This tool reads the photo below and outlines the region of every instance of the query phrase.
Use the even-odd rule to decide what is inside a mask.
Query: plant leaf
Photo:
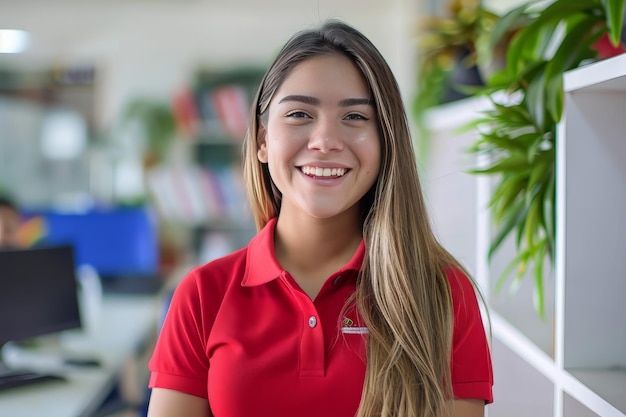
[[[494,290],[496,294],[499,294],[501,290],[503,285],[516,267],[518,270],[514,279],[514,283],[520,279],[525,274],[526,270],[526,266],[530,257],[530,251],[526,249],[519,252],[507,265],[504,270],[500,275],[497,280]],[[518,285],[513,285],[510,289],[509,293],[510,295],[514,293],[518,287]]]
[[[562,117],[564,97],[562,76],[554,76],[550,78],[547,74],[547,81],[545,85],[546,110],[553,121],[558,123]]]
[[[538,77],[532,80],[528,87],[525,99],[526,106],[532,117],[535,125],[539,131],[545,131],[545,125],[546,121],[545,114],[545,72],[541,72]]]
[[[552,165],[550,173],[547,173],[547,183],[545,188],[545,192],[543,200],[544,224],[546,232],[547,242],[547,252],[551,259],[552,259],[555,235],[555,222],[556,218],[555,203],[555,184],[554,165]]]
[[[527,173],[523,172],[503,179],[494,191],[494,195],[490,201],[490,206],[492,207],[494,222],[498,225],[504,217],[511,211],[511,207],[518,198],[526,187],[527,177]]]
[[[540,12],[536,19],[527,27],[535,30],[539,27],[546,25],[548,22],[556,20],[563,20],[574,14],[585,12],[590,10],[597,9],[597,1],[593,0],[584,0],[568,1],[558,0],[553,2]]]
[[[620,43],[620,38],[623,25],[625,1],[623,0],[602,0],[602,5],[604,8],[610,41],[614,46],[618,46]]]
[[[525,24],[529,19],[525,14],[530,4],[531,3],[526,3],[507,12],[499,18],[490,33],[489,43],[492,49],[503,39],[506,33],[513,31],[520,26],[525,26]]]
[[[556,123],[560,121],[563,109],[563,92],[562,77],[563,73],[570,69],[577,67],[581,61],[593,53],[591,45],[597,41],[604,31],[597,29],[593,30],[601,20],[601,17],[592,14],[586,15],[580,15],[572,16],[568,21],[567,33],[553,57],[547,64],[545,70],[546,77],[545,88],[545,93],[546,107],[549,115]]]
[[[512,138],[508,136],[502,136],[495,133],[483,133],[481,136],[480,142],[491,145],[495,146],[497,148],[506,150],[510,151],[525,152],[526,150],[523,140],[517,140],[517,138]]]
[[[521,156],[517,156],[513,155],[513,156],[506,158],[500,160],[488,167],[484,168],[478,168],[469,170],[470,173],[477,174],[492,174],[502,172],[519,172],[524,170],[528,170],[528,164],[525,158]]]
[[[514,268],[518,266],[520,261],[519,256],[517,256],[508,263],[504,270],[500,275],[497,280],[494,289],[496,295],[500,294],[503,286],[506,282],[508,277],[510,276]]]
[[[526,207],[523,203],[523,201],[519,201],[512,205],[508,213],[508,215],[499,228],[490,245],[487,256],[488,260],[490,261],[495,253],[499,248],[506,238],[516,226],[520,218],[523,218],[526,214]]]
[[[524,237],[525,241],[530,247],[534,246],[535,242],[535,238],[538,236],[538,232],[540,221],[539,221],[542,203],[541,199],[534,199],[530,205],[524,228]]]
[[[536,248],[533,255],[534,269],[533,268],[534,288],[533,297],[535,309],[542,320],[545,320],[545,304],[543,270],[546,252],[545,243],[544,239]]]

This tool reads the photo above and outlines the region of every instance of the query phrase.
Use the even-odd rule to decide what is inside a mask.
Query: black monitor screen
[[[74,328],[79,328],[81,324],[78,302],[73,247],[68,245],[33,249],[0,251],[0,346],[9,341],[19,341]]]

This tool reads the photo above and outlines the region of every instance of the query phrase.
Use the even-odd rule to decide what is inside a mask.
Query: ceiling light
[[[23,52],[26,48],[28,44],[28,40],[29,36],[28,32],[20,30],[0,29],[0,53],[19,53]]]

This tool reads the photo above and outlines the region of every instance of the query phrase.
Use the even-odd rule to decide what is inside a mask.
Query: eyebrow
[[[373,101],[367,98],[347,98],[349,99],[344,99],[339,102],[339,106],[344,107],[359,105],[364,105],[373,106]]]
[[[294,101],[316,106],[320,105],[320,99],[311,96],[301,95],[289,95],[282,98],[279,103]],[[374,106],[371,100],[367,98],[349,98],[338,101],[339,107],[346,107],[358,105],[365,105]]]

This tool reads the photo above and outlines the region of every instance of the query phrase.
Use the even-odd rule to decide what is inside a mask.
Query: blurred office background
[[[360,29],[377,45],[395,72],[408,108],[416,92],[417,51],[416,47],[417,23],[423,16],[445,13],[446,3],[434,0],[229,0],[19,0],[0,0],[0,28],[19,32],[0,32],[0,123],[0,192],[12,196],[20,208],[26,225],[21,237],[25,245],[72,240],[77,246],[77,263],[92,265],[104,282],[150,282],[179,279],[187,266],[203,262],[245,245],[255,231],[242,188],[238,161],[250,96],[259,78],[275,52],[295,31],[315,25],[330,16],[343,19]],[[497,12],[508,9],[520,1],[494,0],[482,2]],[[455,212],[438,214],[438,219],[454,220]]]
[[[88,238],[73,230],[91,225],[91,220],[77,215],[98,212],[92,219],[123,222],[144,222],[126,232],[153,226],[147,237],[158,239],[158,257],[147,253],[152,247],[146,245],[134,270],[145,273],[154,262],[166,268],[192,252],[200,262],[245,244],[253,231],[240,185],[238,157],[249,99],[265,66],[289,35],[331,16],[345,19],[368,35],[389,61],[409,107],[416,90],[417,21],[427,15],[446,13],[447,2],[407,0],[380,1],[376,0],[306,1],[136,0],[132,1],[24,0],[19,2],[0,0],[0,29],[20,30],[0,35],[7,49],[12,40],[19,53],[0,53],[0,190],[11,194],[28,217],[42,215],[44,219],[22,236],[29,244],[46,236],[52,240],[78,234],[83,242]],[[121,208],[146,211],[124,219],[106,216]],[[114,251],[115,232],[101,235],[100,244]],[[509,8],[514,1],[490,0],[488,6],[497,11]],[[133,273],[133,268],[116,265],[120,272]],[[83,249],[78,257],[92,259]],[[59,212],[72,215],[58,218]]]
[[[159,238],[159,263],[169,264],[192,252],[201,261],[245,244],[253,230],[245,209],[246,201],[241,191],[237,160],[249,99],[263,70],[275,52],[291,34],[333,16],[345,19],[367,33],[388,59],[409,102],[415,85],[415,23],[421,5],[414,1],[291,1],[145,0],[104,2],[66,0],[44,1],[0,1],[0,28],[23,30],[23,52],[0,54],[0,189],[10,193],[28,216],[68,214],[55,229],[48,216],[38,231],[34,226],[25,238],[30,244],[46,234],[72,234],[77,215],[97,211],[100,219],[120,208],[143,209],[156,229],[147,236]],[[101,235],[100,242],[114,252],[115,244]],[[234,120],[226,120],[220,109],[235,115]],[[90,219],[81,218],[82,227],[91,226]],[[222,89],[213,94],[218,87],[235,86],[243,89]],[[136,265],[141,272],[148,265]]]

